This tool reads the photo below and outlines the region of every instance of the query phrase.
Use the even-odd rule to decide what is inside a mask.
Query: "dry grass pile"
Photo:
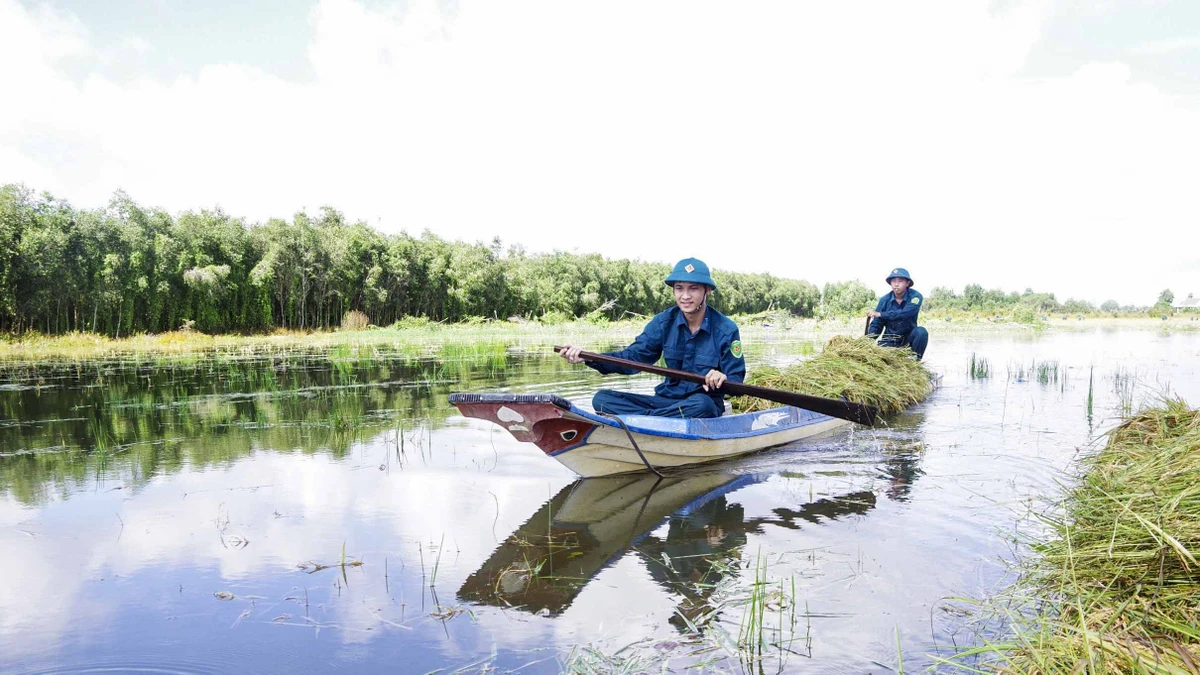
[[[839,399],[876,406],[886,414],[898,412],[910,405],[924,399],[932,389],[931,374],[909,349],[879,347],[872,339],[834,336],[817,356],[782,370],[770,367],[755,368],[747,380],[748,384],[828,398]],[[735,412],[747,412],[776,407],[777,403],[749,397],[738,397],[731,400]]]
[[[1055,531],[1050,540],[1035,547],[1041,557],[1017,586],[1019,594],[1038,599],[1031,614],[1012,618],[1016,635],[1010,642],[971,651],[982,656],[991,656],[999,670],[1016,673],[1200,673],[1200,489],[1200,410],[1189,409],[1183,401],[1173,400],[1134,415],[1113,431],[1103,449],[1082,460],[1083,475],[1080,484],[1067,494],[1062,520],[1052,521]]]

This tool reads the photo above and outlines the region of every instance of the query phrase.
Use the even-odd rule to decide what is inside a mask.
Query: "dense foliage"
[[[47,194],[37,195],[21,185],[0,186],[0,333],[88,331],[117,336],[190,327],[207,332],[262,332],[277,328],[318,329],[337,327],[348,312],[361,312],[372,324],[389,325],[408,316],[450,322],[521,317],[550,323],[584,317],[599,320],[652,315],[673,303],[669,289],[662,282],[671,261],[650,262],[562,252],[529,254],[520,245],[505,247],[498,238],[489,243],[448,241],[429,232],[385,234],[327,207],[314,216],[301,212],[289,219],[250,223],[217,210],[188,211],[174,217],[162,210],[143,208],[119,191],[104,209],[77,209]],[[873,289],[858,281],[828,283],[821,289],[806,281],[719,271],[713,273],[720,287],[711,304],[727,314],[741,315],[772,311],[801,317],[854,315],[871,308],[886,288]],[[1092,304],[1071,299],[1061,303],[1048,293],[1007,293],[969,284],[961,295],[941,286],[926,293],[925,313],[999,314],[1020,321],[1033,321],[1048,313],[1095,313]],[[1130,310],[1110,301],[1101,306],[1104,311]]]
[[[925,295],[928,309],[940,312],[968,312],[988,314],[1002,314],[1020,320],[1024,317],[1031,319],[1041,315],[1060,314],[1093,314],[1099,311],[1107,313],[1145,311],[1145,307],[1123,306],[1112,300],[1107,300],[1098,308],[1090,302],[1071,298],[1060,302],[1053,293],[1040,293],[1028,288],[1022,293],[1008,292],[998,289],[985,289],[977,284],[968,284],[960,294],[947,287],[935,287]]]
[[[212,332],[254,332],[278,327],[299,329],[336,327],[347,311],[362,311],[376,324],[387,325],[409,315],[449,321],[517,316],[550,320],[584,316],[618,318],[632,314],[650,315],[672,304],[670,290],[661,282],[669,270],[668,263],[605,259],[601,256],[568,253],[528,254],[518,245],[505,250],[498,239],[488,244],[447,241],[427,232],[419,236],[383,234],[362,223],[349,223],[333,208],[252,225],[217,210],[183,213],[177,219],[158,209],[144,209],[119,192],[105,209],[79,211],[63,201],[13,185],[0,188],[0,331],[56,333],[78,330],[118,335],[173,330],[191,321],[196,329]],[[712,303],[726,313],[740,314],[774,310],[812,317],[820,305],[820,291],[811,283],[763,274],[727,273],[715,272],[720,288]]]

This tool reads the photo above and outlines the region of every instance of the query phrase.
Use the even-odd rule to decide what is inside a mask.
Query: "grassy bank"
[[[983,657],[1004,673],[1136,673],[1189,674],[1200,672],[1200,504],[1200,412],[1176,400],[1136,414],[1110,433],[1106,445],[1081,461],[1082,475],[1079,484],[1067,494],[1061,519],[1050,522],[1054,530],[1048,540],[1035,546],[1036,560],[1015,587],[1009,600],[1023,599],[1030,612],[1009,616],[1016,633],[1007,643],[990,645],[963,654]]]
[[[519,348],[524,345],[542,345],[557,341],[592,341],[636,335],[642,326],[628,321],[601,327],[584,321],[549,327],[538,324],[431,324],[358,331],[278,331],[262,335],[207,335],[202,333],[177,331],[159,334],[146,334],[116,339],[89,333],[73,333],[59,336],[29,335],[0,341],[0,361],[82,360],[110,357],[141,357],[166,358],[196,354],[245,355],[302,350],[332,350],[343,348],[355,351],[378,349],[410,354],[415,357],[436,356],[446,344],[498,345]]]
[[[341,346],[368,348],[374,346],[393,348],[419,355],[426,351],[435,353],[441,345],[456,343],[501,343],[515,347],[574,342],[594,347],[630,340],[644,327],[645,319],[614,322],[575,321],[558,323],[522,322],[496,322],[447,324],[407,320],[386,328],[358,331],[280,331],[259,335],[208,335],[197,331],[142,334],[116,339],[93,333],[73,333],[52,336],[29,332],[20,336],[0,334],[0,361],[81,360],[119,356],[165,357],[203,353],[251,353],[303,349],[328,349]],[[1037,326],[985,319],[961,319],[923,322],[933,335],[1006,333],[1045,330],[1087,330],[1099,327],[1159,330],[1200,330],[1200,323],[1178,318],[1167,321],[1131,318],[1076,321],[1053,321]],[[754,342],[826,339],[834,334],[861,335],[865,320],[860,318],[824,319],[802,319],[776,313],[736,317],[750,351]]]

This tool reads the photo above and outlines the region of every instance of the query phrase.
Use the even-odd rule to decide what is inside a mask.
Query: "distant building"
[[[1172,303],[1172,307],[1177,311],[1182,310],[1200,310],[1200,298],[1195,297],[1190,292],[1185,299],[1178,299]]]

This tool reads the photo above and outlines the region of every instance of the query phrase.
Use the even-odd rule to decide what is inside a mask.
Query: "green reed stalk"
[[[1087,402],[1087,416],[1090,420],[1093,415],[1094,391],[1094,366],[1089,368],[1089,382]]]

